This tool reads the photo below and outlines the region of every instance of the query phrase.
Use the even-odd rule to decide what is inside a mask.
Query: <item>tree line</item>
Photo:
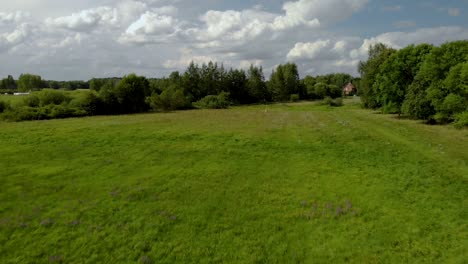
[[[0,81],[1,91],[36,91],[24,98],[23,102],[13,105],[0,102],[0,112],[4,119],[17,121],[72,117],[77,116],[122,114],[137,113],[152,111],[166,111],[196,108],[224,108],[233,105],[278,102],[342,97],[342,86],[354,81],[357,85],[359,80],[348,74],[341,73],[318,76],[310,76],[300,79],[297,64],[291,63],[277,66],[272,72],[269,80],[266,80],[262,67],[252,65],[246,70],[233,68],[226,70],[222,64],[211,62],[200,65],[192,62],[183,73],[175,71],[167,77],[150,79],[145,77],[132,74],[119,78],[94,78],[88,81],[71,81],[67,82],[45,81],[39,76],[31,74],[22,74],[16,82],[11,75]],[[72,93],[64,91],[81,89],[77,92]],[[331,105],[337,103],[330,101]]]
[[[380,109],[385,113],[393,113],[406,116],[410,118],[424,120],[429,123],[449,123],[454,122],[457,127],[468,126],[468,40],[445,43],[439,47],[427,44],[411,45],[397,51],[383,44],[376,44],[370,48],[368,61],[360,62],[359,69],[362,78],[360,82],[360,94],[364,107],[374,109]]]

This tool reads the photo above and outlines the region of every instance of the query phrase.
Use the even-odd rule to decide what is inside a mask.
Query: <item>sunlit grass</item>
[[[445,126],[428,126],[358,109],[356,101],[346,101],[345,107],[335,108],[308,103],[248,106],[222,110],[200,110],[169,113],[87,118],[15,123],[0,123],[0,263],[97,263],[148,262],[161,263],[206,263],[211,262],[246,263],[338,263],[342,262],[371,263],[463,262],[466,257],[466,198],[468,167],[468,132]]]

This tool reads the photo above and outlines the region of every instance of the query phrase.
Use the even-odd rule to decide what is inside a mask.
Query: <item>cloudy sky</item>
[[[16,78],[22,73],[40,74],[44,79],[66,80],[89,79],[93,77],[121,76],[132,72],[150,77],[162,77],[175,70],[184,70],[190,61],[201,63],[212,60],[224,63],[225,67],[245,68],[252,64],[263,65],[267,75],[279,63],[294,62],[299,65],[301,76],[308,74],[314,75],[335,72],[345,72],[357,75],[356,66],[359,61],[365,59],[369,45],[381,41],[398,49],[412,43],[432,43],[437,45],[447,41],[468,39],[468,0],[244,0],[34,0],[3,1],[0,7],[0,77],[11,74]]]

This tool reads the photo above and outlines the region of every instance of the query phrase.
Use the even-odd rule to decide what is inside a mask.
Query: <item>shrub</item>
[[[149,104],[152,109],[158,111],[167,111],[181,109],[186,109],[190,107],[190,102],[185,96],[182,90],[174,87],[170,87],[164,91],[160,95],[154,94],[146,99],[146,103]]]
[[[395,114],[400,113],[400,110],[398,105],[397,104],[390,101],[389,103],[384,104],[381,110],[383,114]]]
[[[455,94],[449,94],[444,100],[441,106],[441,112],[443,112],[450,116],[454,115],[455,114],[463,112],[466,109],[467,105],[465,100],[462,96]]]
[[[455,127],[460,129],[464,127],[468,127],[468,111],[465,111],[461,113],[455,115],[455,119],[454,123],[453,123]]]
[[[123,114],[132,113],[137,113],[144,112],[148,110],[148,106],[145,101],[146,96],[150,94],[149,89],[149,83],[147,79],[142,76],[138,76],[134,74],[128,75],[123,77],[123,78],[112,91],[114,95],[117,100],[119,108],[118,112]]]
[[[10,121],[15,121],[36,120],[45,119],[48,117],[47,116],[41,108],[37,107],[21,106],[23,107],[17,107],[13,109],[10,109],[6,111],[2,114],[2,118],[5,120]]]
[[[45,89],[37,93],[38,96],[40,101],[40,105],[43,106],[52,104],[57,105],[59,105],[63,103],[68,103],[73,99],[68,95],[64,93],[66,92],[49,89]]]
[[[229,94],[223,92],[218,95],[209,95],[194,103],[194,106],[198,108],[213,109],[224,109],[228,107],[229,105],[229,99],[228,101]]]
[[[94,115],[99,113],[102,103],[100,99],[95,91],[87,91],[78,95],[77,97],[73,98],[69,105],[70,105],[71,108],[80,109],[85,112],[86,112],[87,115]]]
[[[291,102],[295,102],[299,101],[300,97],[299,98],[299,94],[291,94],[290,96],[290,100]]]
[[[39,97],[35,94],[31,94],[27,96],[23,99],[23,102],[25,106],[34,107],[38,107],[40,105],[40,101]]]
[[[10,107],[9,103],[2,101],[0,101],[0,113],[2,113],[6,110],[10,108]]]
[[[327,105],[332,107],[336,107],[343,106],[343,102],[342,98],[339,98],[333,99],[330,97],[326,97],[322,102],[323,105]]]
[[[73,117],[86,116],[87,112],[85,110],[78,108],[74,108],[64,105],[49,105],[43,108],[43,110],[45,110],[47,119],[53,119],[64,118]]]

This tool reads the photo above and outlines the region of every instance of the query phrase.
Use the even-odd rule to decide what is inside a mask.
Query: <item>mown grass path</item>
[[[467,258],[467,218],[468,132],[441,126],[428,126],[412,121],[372,113],[350,105],[334,109],[310,103],[284,105],[239,107],[226,110],[202,110],[171,113],[105,117],[0,124],[0,263],[222,263],[463,263]]]

